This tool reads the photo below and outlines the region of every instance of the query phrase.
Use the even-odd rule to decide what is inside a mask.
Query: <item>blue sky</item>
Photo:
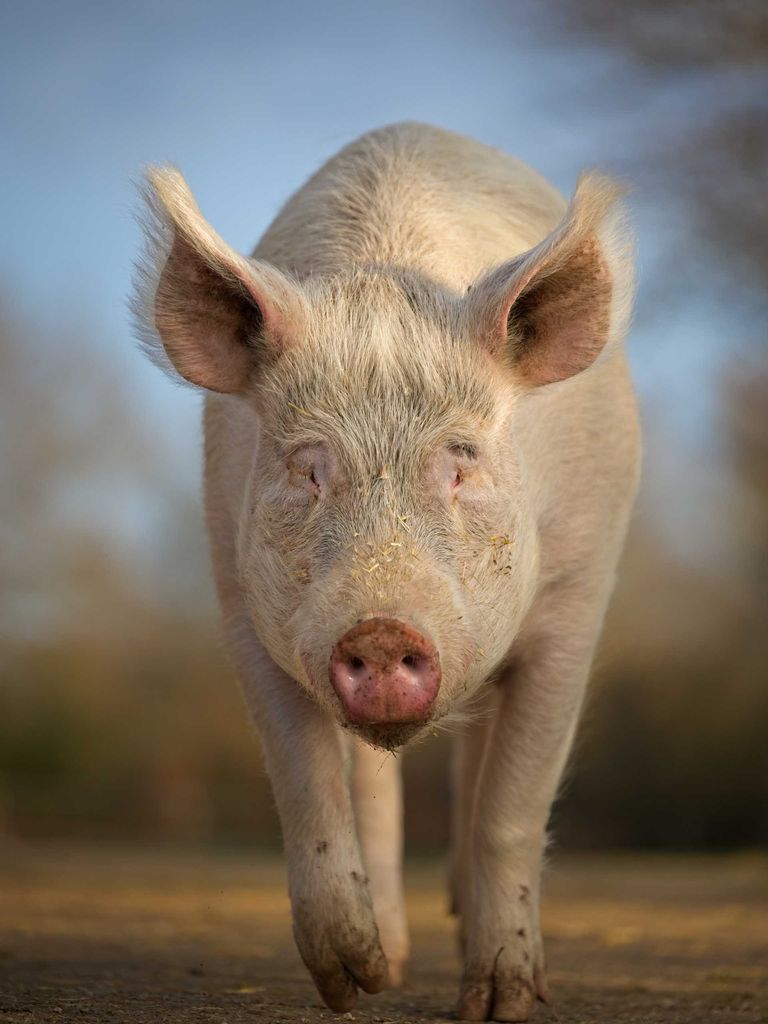
[[[207,217],[232,245],[247,252],[289,193],[340,146],[370,127],[401,119],[425,120],[467,133],[521,156],[569,192],[581,167],[598,165],[628,174],[637,147],[670,134],[697,94],[640,76],[628,87],[623,59],[563,38],[553,41],[540,21],[542,5],[436,0],[380,4],[223,2],[43,3],[5,4],[0,31],[0,109],[3,143],[0,172],[4,232],[0,233],[0,285],[21,314],[37,323],[48,346],[67,344],[62,321],[87,323],[89,335],[118,371],[137,416],[154,415],[162,422],[173,472],[193,487],[198,474],[197,397],[174,386],[143,360],[133,343],[125,303],[140,236],[133,218],[136,180],[144,163],[171,161],[182,167]],[[643,401],[690,454],[705,442],[711,423],[711,388],[717,364],[718,311],[694,293],[662,326],[643,315],[641,287],[639,324],[631,353]],[[650,191],[634,196],[642,282],[686,225]],[[677,531],[672,512],[667,526],[683,549],[691,541],[690,519]],[[685,510],[694,494],[681,491],[677,506]]]

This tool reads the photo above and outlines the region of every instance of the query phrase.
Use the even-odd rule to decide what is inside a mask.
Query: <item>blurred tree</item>
[[[720,406],[708,428],[711,496],[719,521],[717,541],[724,555],[712,565],[687,563],[661,539],[656,525],[666,513],[664,503],[643,504],[631,538],[598,678],[599,698],[591,704],[571,780],[556,815],[563,838],[580,844],[735,845],[768,840],[768,686],[768,353],[764,327],[768,314],[768,207],[764,194],[768,170],[768,5],[748,0],[644,0],[621,7],[603,0],[552,0],[556,32],[625,54],[624,95],[636,95],[638,85],[671,88],[692,100],[673,121],[674,132],[647,138],[626,160],[640,181],[656,192],[656,199],[684,210],[690,228],[661,262],[645,298],[645,317],[663,330],[663,318],[675,303],[689,301],[686,284],[707,280],[727,332],[717,366]]]
[[[200,514],[196,500],[166,469],[167,454],[149,420],[136,421],[131,400],[115,366],[73,326],[57,323],[55,343],[40,338],[40,327],[19,322],[0,295],[0,617],[0,635],[8,643],[21,636],[42,638],[109,615],[111,606],[121,603],[121,591],[136,585],[139,575],[157,569],[156,551],[171,552],[150,593],[163,594],[162,579],[175,560],[193,567],[201,588],[175,588],[174,599],[190,607],[200,593],[210,594],[200,537]]]
[[[84,334],[58,324],[56,344],[41,344],[36,326],[22,321],[0,304],[0,804],[0,826],[27,834],[121,832],[133,835],[191,837],[240,834],[260,823],[271,839],[276,834],[271,799],[258,768],[258,755],[237,692],[219,648],[197,496],[166,468],[170,455],[148,417],[137,421],[122,379]]]
[[[636,0],[631,4],[620,6],[601,0],[554,0],[555,10],[569,30],[612,47],[620,46],[641,63],[663,71],[695,71],[701,69],[753,66],[764,68],[768,42],[768,14],[762,0]]]
[[[629,156],[636,168],[688,209],[694,231],[705,244],[703,249],[690,245],[690,233],[685,240],[685,260],[675,262],[674,281],[687,266],[700,273],[702,265],[741,290],[742,285],[763,308],[768,301],[768,207],[764,195],[768,166],[768,6],[761,0],[636,0],[620,6],[607,0],[551,0],[546,10],[554,16],[550,27],[554,34],[563,33],[570,43],[580,40],[622,52],[629,61],[625,69],[624,95],[631,94],[633,85],[672,85],[679,97],[691,97],[682,114],[674,119],[673,136],[664,132],[654,137],[642,136],[641,147]]]

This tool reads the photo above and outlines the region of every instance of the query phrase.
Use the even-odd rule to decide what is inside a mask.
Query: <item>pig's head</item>
[[[345,726],[376,745],[398,746],[460,706],[504,661],[537,587],[538,512],[516,436],[516,411],[543,386],[567,379],[587,368],[622,330],[630,284],[614,215],[615,190],[603,179],[584,178],[561,225],[537,247],[484,276],[461,295],[411,270],[389,265],[358,266],[342,273],[291,279],[271,265],[235,254],[204,221],[180,174],[167,169],[150,175],[155,244],[145,322],[161,353],[188,383],[227,396],[255,443],[236,523],[237,574],[256,632],[272,658]]]

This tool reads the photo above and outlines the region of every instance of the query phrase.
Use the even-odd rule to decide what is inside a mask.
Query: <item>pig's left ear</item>
[[[476,284],[465,301],[472,328],[493,353],[506,359],[523,380],[532,385],[550,384],[570,377],[589,367],[609,343],[622,337],[629,324],[633,291],[632,241],[619,200],[621,190],[611,180],[593,173],[582,176],[562,222],[535,248],[496,268]]]
[[[230,248],[204,219],[182,175],[173,168],[152,169],[147,176],[145,228],[148,254],[138,268],[133,308],[140,338],[149,355],[166,370],[173,370],[189,383],[220,393],[239,393],[247,389],[260,365],[277,356],[300,336],[303,305],[300,290],[285,275],[267,263],[246,259]]]

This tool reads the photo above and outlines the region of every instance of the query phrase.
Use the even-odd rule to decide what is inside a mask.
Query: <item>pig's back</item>
[[[483,271],[535,245],[555,226],[567,205],[561,195],[537,172],[500,151],[457,134],[422,124],[404,123],[369,132],[335,155],[289,200],[265,234],[254,254],[300,277],[342,271],[352,266],[386,262],[417,269],[452,287],[464,288]]]

